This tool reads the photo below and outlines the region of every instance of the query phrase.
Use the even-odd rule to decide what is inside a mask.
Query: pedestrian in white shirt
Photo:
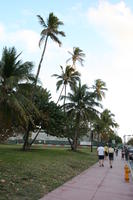
[[[98,148],[97,149],[97,150],[99,161],[99,166],[102,167],[100,166],[104,167],[104,147],[101,145],[100,144]]]

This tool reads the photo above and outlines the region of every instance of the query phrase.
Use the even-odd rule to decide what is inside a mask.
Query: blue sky
[[[63,44],[60,49],[57,44],[49,41],[46,53],[40,74],[40,78],[44,87],[47,87],[51,92],[54,100],[58,99],[58,93],[56,93],[56,80],[50,76],[55,73],[60,73],[60,65],[65,66],[66,59],[70,58],[67,50],[72,51],[73,47],[77,46],[81,48],[86,55],[84,68],[77,66],[82,75],[82,82],[91,85],[95,79],[101,78],[102,80],[106,82],[108,89],[104,103],[104,107],[109,109],[116,115],[116,119],[120,126],[118,132],[120,136],[127,134],[133,134],[132,121],[132,117],[133,109],[132,105],[133,99],[132,88],[133,82],[132,78],[133,66],[133,4],[131,0],[120,1],[122,0],[69,0],[65,1],[59,0],[54,1],[36,0],[21,1],[15,0],[9,1],[6,0],[1,2],[0,27],[0,53],[5,45],[9,47],[15,46],[19,54],[22,50],[22,60],[30,60],[34,62],[35,66],[35,73],[41,54],[43,48],[39,49],[38,44],[41,28],[36,16],[37,14],[41,15],[45,20],[49,13],[53,12],[57,17],[65,23],[61,28],[66,34],[66,38],[60,38]]]

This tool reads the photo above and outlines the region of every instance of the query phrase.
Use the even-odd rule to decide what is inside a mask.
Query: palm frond
[[[47,26],[43,18],[39,15],[37,15],[37,17],[39,21],[39,22],[45,29]]]

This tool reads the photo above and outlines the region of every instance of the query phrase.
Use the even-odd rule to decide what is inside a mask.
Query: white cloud
[[[15,32],[14,32],[8,35],[7,36],[10,41],[12,41],[12,43],[19,43],[25,46],[29,52],[33,53],[38,51],[38,43],[40,38],[39,34],[34,31],[30,30],[20,30]]]
[[[104,59],[104,55],[100,57],[102,61],[95,63],[97,70],[99,65],[103,64],[102,70],[99,74],[103,80],[107,81],[107,87],[109,88],[109,92],[107,93],[107,97],[105,101],[105,105],[110,108],[112,112],[116,113],[116,118],[120,126],[120,135],[131,133],[132,129],[132,116],[133,110],[132,106],[133,98],[132,88],[133,82],[132,76],[133,72],[133,13],[127,5],[123,1],[113,4],[106,0],[100,1],[97,7],[93,7],[89,8],[87,15],[90,24],[96,28],[97,32],[102,35],[104,41],[109,45],[110,45],[110,49],[114,49],[111,53],[107,55],[108,60]],[[93,77],[98,73],[94,74],[92,74]]]
[[[94,24],[99,28],[101,32],[108,40],[108,42],[117,48],[119,48],[123,47],[123,45],[127,48],[133,48],[133,38],[132,40],[133,34],[133,14],[130,9],[130,8],[126,6],[126,4],[122,1],[116,4],[112,4],[107,1],[100,1],[98,7],[96,8],[90,8],[88,12],[88,16],[89,22],[93,23]]]

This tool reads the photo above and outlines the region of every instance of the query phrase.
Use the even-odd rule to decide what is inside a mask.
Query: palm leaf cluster
[[[66,62],[70,62],[68,61],[72,60],[72,66],[75,70],[76,68],[76,62],[79,62],[81,65],[82,67],[83,65],[85,54],[83,53],[83,49],[82,51],[79,47],[73,47],[73,52],[72,54],[69,50],[68,53],[72,56],[68,59],[67,60]]]
[[[21,87],[24,85],[31,83],[34,78],[34,77],[32,73],[33,64],[31,62],[27,62],[23,63],[20,59],[19,61],[18,59],[20,55],[19,53],[18,55],[14,47],[7,49],[6,46],[3,50],[3,52],[2,57],[0,63],[0,109],[1,123],[3,120],[4,126],[0,127],[3,131],[7,130],[8,127],[8,129],[12,129],[12,124],[16,124],[14,125],[16,126],[20,125],[26,128],[28,126],[27,125],[29,119],[33,124],[32,117],[33,111],[37,116],[37,110],[33,104],[31,102],[21,91]],[[7,128],[6,124],[8,124]]]

